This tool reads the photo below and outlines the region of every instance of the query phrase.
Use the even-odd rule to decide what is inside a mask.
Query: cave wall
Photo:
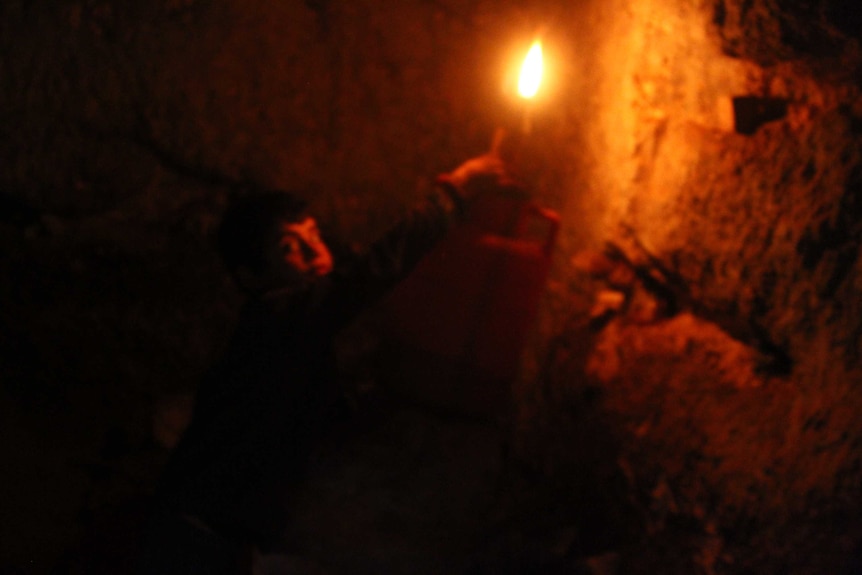
[[[574,436],[585,432],[554,410],[565,404],[577,416],[606,413],[614,423],[619,468],[632,487],[649,536],[654,565],[642,569],[712,572],[852,572],[848,557],[858,550],[859,524],[852,519],[859,503],[860,426],[859,357],[859,81],[858,22],[835,4],[645,2],[608,8],[609,38],[594,55],[601,64],[587,141],[599,148],[588,178],[591,193],[605,196],[600,237],[625,253],[624,279],[607,271],[608,261],[579,256],[570,261],[568,286],[599,277],[605,290],[597,299],[593,327],[563,315],[544,366],[549,435],[561,426]],[[782,102],[782,112],[749,127],[733,99],[744,96]],[[554,469],[577,466],[552,448],[542,463]],[[672,549],[691,548],[694,559],[677,565]],[[624,302],[609,315],[601,310],[612,296]]]
[[[578,484],[583,460],[624,476],[650,534],[643,547],[678,542],[702,571],[743,565],[740,556],[787,557],[806,538],[815,557],[825,548],[844,558],[858,541],[850,528],[811,539],[814,527],[843,521],[836,507],[858,508],[860,299],[860,24],[849,2],[815,3],[645,0],[638,2],[412,2],[292,3],[167,1],[155,2],[3,3],[0,42],[3,219],[1,345],[4,389],[38,443],[60,434],[69,450],[85,457],[100,447],[107,428],[148,435],[153,408],[164,395],[191,390],[229,331],[239,300],[212,253],[209,236],[233,186],[244,184],[303,189],[335,238],[361,244],[371,239],[427,189],[434,174],[486,149],[496,126],[516,127],[522,111],[501,85],[515,58],[539,30],[544,36],[549,69],[547,88],[532,110],[533,130],[521,145],[519,171],[541,201],[563,215],[563,231],[549,288],[518,395],[522,405],[521,455],[561,482]],[[596,296],[617,289],[576,257],[610,242],[644,270],[658,273],[673,306],[633,279],[622,289],[624,304],[597,324],[586,320]],[[785,113],[741,133],[734,120],[733,97],[775,98],[786,105]],[[583,420],[599,425],[608,442],[589,449]],[[40,519],[63,521],[77,511],[73,503],[63,503]],[[48,485],[66,484],[72,502],[81,486],[51,472],[44,477]],[[30,541],[34,527],[4,541]]]

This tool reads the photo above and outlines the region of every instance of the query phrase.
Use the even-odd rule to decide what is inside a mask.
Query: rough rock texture
[[[486,149],[497,125],[516,134],[528,112],[533,131],[519,142],[515,167],[542,203],[562,213],[563,232],[548,293],[515,395],[519,409],[508,459],[501,460],[485,431],[387,409],[380,425],[320,460],[320,489],[308,496],[306,531],[318,538],[310,551],[377,572],[447,571],[506,572],[600,568],[573,559],[607,552],[623,573],[850,573],[860,565],[862,485],[860,242],[862,238],[862,25],[852,1],[708,0],[433,2],[100,1],[11,2],[0,5],[0,302],[0,420],[4,421],[0,570],[46,573],[59,562],[66,571],[123,572],[153,478],[176,436],[198,378],[228,334],[239,300],[212,251],[209,236],[232,189],[245,184],[303,189],[334,238],[362,244],[377,234],[427,189],[434,174]],[[536,32],[544,36],[549,80],[528,111],[511,94],[511,70]],[[355,522],[329,531],[324,520],[346,503]],[[363,355],[374,342],[361,331],[345,344],[347,355]],[[373,387],[375,372],[359,359],[350,377]],[[436,543],[447,549],[449,564],[433,563]],[[497,493],[484,489],[494,474],[505,476]],[[473,511],[459,517],[457,501]]]
[[[647,545],[632,569],[638,572],[851,572],[858,568],[860,475],[859,304],[860,99],[858,29],[836,5],[720,2],[697,6],[648,1],[634,6],[615,22],[617,42],[606,45],[617,66],[603,70],[611,87],[600,91],[595,130],[605,136],[607,165],[597,159],[591,181],[602,182],[609,197],[610,254],[624,253],[633,279],[621,287],[580,257],[573,264],[624,294],[615,319],[605,318],[589,327],[570,319],[549,350],[545,392],[551,412],[563,403],[605,414],[620,442],[617,464],[629,481],[643,515]],[[786,101],[786,112],[744,132],[734,120],[734,98],[741,96]]]

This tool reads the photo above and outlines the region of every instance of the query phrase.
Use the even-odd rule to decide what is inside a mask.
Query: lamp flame
[[[531,99],[537,92],[542,78],[543,66],[543,62],[541,42],[537,39],[532,45],[527,54],[521,68],[518,85],[518,92],[521,97],[525,99]]]

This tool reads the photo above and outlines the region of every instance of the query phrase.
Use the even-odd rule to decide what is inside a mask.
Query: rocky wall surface
[[[589,322],[572,313],[550,345],[544,380],[549,414],[566,404],[571,412],[606,418],[620,444],[605,444],[634,493],[650,550],[630,565],[632,572],[851,572],[858,568],[859,526],[857,521],[860,449],[859,276],[860,229],[858,223],[860,143],[859,26],[836,4],[645,2],[608,11],[615,33],[597,54],[604,71],[592,141],[601,143],[604,157],[593,164],[590,179],[607,197],[604,256],[579,255],[573,261],[569,287],[601,281]],[[586,452],[570,457],[549,447],[543,465],[566,468]],[[585,433],[558,412],[548,417],[576,437]],[[760,106],[752,123],[750,103]]]

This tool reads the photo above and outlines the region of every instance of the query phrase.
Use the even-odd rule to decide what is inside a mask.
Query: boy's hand
[[[485,193],[497,192],[514,187],[515,183],[509,175],[501,158],[497,154],[489,153],[466,161],[450,173],[442,174],[437,178],[438,182],[449,184],[458,190],[463,197],[468,200]]]

